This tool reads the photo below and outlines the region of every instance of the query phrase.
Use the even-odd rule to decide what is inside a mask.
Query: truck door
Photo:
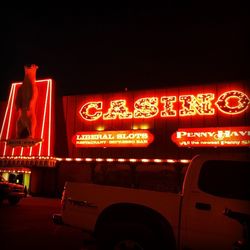
[[[189,191],[183,196],[182,229],[182,247],[189,249],[217,249],[224,250],[232,249],[232,244],[236,241],[242,238],[242,227],[238,222],[223,215],[224,208],[229,208],[235,211],[250,214],[250,161],[241,161],[213,160],[203,161],[201,170],[197,175],[197,185],[193,185]]]

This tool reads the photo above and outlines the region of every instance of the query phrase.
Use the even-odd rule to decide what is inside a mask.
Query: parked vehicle
[[[250,210],[250,162],[249,155],[234,155],[211,154],[209,155],[198,155],[193,158],[187,168],[181,190],[169,187],[172,179],[168,178],[167,166],[149,166],[142,167],[130,166],[132,175],[124,166],[114,172],[110,165],[110,171],[114,178],[108,178],[108,172],[104,173],[101,179],[96,172],[92,183],[66,182],[62,198],[62,207],[61,214],[53,214],[53,222],[80,228],[93,234],[100,249],[176,249],[209,250],[213,249],[224,250],[231,249],[234,242],[241,238],[242,230],[241,225],[234,220],[230,220],[222,213],[227,208],[249,214]]]
[[[11,205],[16,205],[20,200],[22,198],[26,196],[25,189],[25,188],[23,185],[9,182],[6,180],[1,176],[0,177],[0,203],[2,203],[6,198]]]

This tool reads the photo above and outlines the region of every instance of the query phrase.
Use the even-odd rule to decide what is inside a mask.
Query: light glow
[[[85,158],[85,161],[90,162],[94,160],[91,158]]]
[[[177,144],[177,146],[182,147],[250,147],[250,127],[245,126],[245,127],[219,127],[212,128],[214,127],[204,128],[185,128],[179,129],[174,133],[173,133],[171,138],[173,142]]]
[[[182,108],[179,112],[180,116],[192,116],[197,114],[200,115],[212,115],[215,113],[215,109],[210,107],[212,106],[212,101],[214,98],[214,94],[210,93],[205,93],[207,94],[198,94],[196,98],[194,95],[184,95],[179,97],[179,99],[182,104]]]
[[[23,170],[12,170],[0,169],[0,173],[1,172],[5,173],[3,172],[14,173],[22,173],[31,174],[31,171]]]
[[[215,103],[220,111],[226,114],[234,115],[237,114],[244,112],[248,107],[248,106],[250,103],[250,98],[244,93],[240,91],[234,90],[223,93],[222,95],[219,96],[219,97],[216,103]]]
[[[160,163],[164,160],[158,159],[154,159],[153,161],[156,163]]]
[[[51,155],[51,131],[52,127],[51,129],[52,123],[52,97],[53,99],[52,92],[52,81],[50,80],[48,81],[49,89],[49,116],[48,121],[49,119],[48,124],[48,151],[47,155]]]
[[[171,163],[175,163],[177,161],[173,159],[167,159],[166,162]]]
[[[43,118],[42,127],[41,134],[40,138],[43,138],[44,134],[45,123],[45,119],[47,112],[48,95],[49,91],[49,84],[50,86],[49,82],[48,82],[46,90],[46,96],[44,106]],[[40,144],[39,151],[38,155],[41,156],[42,146],[42,144]],[[31,149],[32,151],[32,148]]]
[[[250,103],[250,99],[247,93],[238,90],[224,91],[217,99],[215,93],[199,93],[196,95],[191,94],[163,96],[157,97],[156,96],[150,97],[144,97],[134,100],[134,110],[129,110],[126,99],[111,100],[106,113],[103,109],[104,105],[102,101],[88,102],[80,107],[79,112],[82,118],[87,121],[95,121],[101,118],[104,120],[129,119],[147,119],[156,117],[169,118],[178,116],[182,117],[197,116],[210,116],[215,115],[217,111],[230,115],[236,115],[248,110]],[[233,105],[231,103],[235,98],[236,100]],[[138,127],[134,124],[134,128]]]
[[[156,97],[147,97],[143,98],[137,99],[134,105],[134,118],[151,118],[155,116],[159,113],[158,104],[158,98]]]
[[[107,158],[106,161],[109,162],[113,162],[115,160],[112,158]]]
[[[119,158],[118,161],[119,162],[125,162],[127,160],[123,158]]]
[[[182,159],[178,161],[181,163],[189,163],[191,161],[187,159]]]
[[[85,104],[84,104],[79,111],[80,116],[85,120],[90,121],[94,121],[98,119],[102,116],[102,111],[98,112],[98,110],[102,110],[102,102],[89,102]],[[96,110],[94,113],[93,110]]]
[[[21,82],[12,84],[10,93],[1,130],[0,155],[5,156],[49,156],[54,153],[51,149],[51,141],[54,135],[51,133],[52,127],[52,97],[52,81],[53,80],[49,79],[35,81],[38,87],[39,94],[37,103],[36,107],[37,121],[36,133],[37,139],[41,136],[42,142],[31,146],[28,143],[19,145],[16,143],[14,138],[15,134],[15,127],[16,119],[15,119],[17,111],[14,107],[14,102],[16,94],[19,88],[22,84]],[[8,140],[8,145],[5,140]],[[26,145],[28,146],[21,146]]]
[[[13,87],[14,90],[11,92],[11,96],[10,97],[11,103],[9,117],[7,128],[7,131],[5,139],[8,139],[9,137],[9,135],[10,127],[13,108],[14,99],[14,95],[16,87],[16,84],[14,84]],[[6,144],[5,142],[4,153],[3,155],[6,155],[7,146],[7,142]]]
[[[13,92],[14,85],[11,86],[10,94],[10,98],[8,100],[6,109],[3,121],[3,125],[4,124],[6,123],[6,119],[7,117],[8,111],[10,108],[10,102]],[[2,126],[0,136],[0,140],[5,139],[7,138],[3,138],[3,132],[4,126]]]
[[[164,105],[164,111],[161,111],[161,117],[167,117],[176,116],[177,113],[175,109],[174,111],[173,103],[176,102],[176,96],[165,96],[161,97],[161,103],[165,104]]]
[[[126,104],[126,100],[115,100],[110,102],[110,108],[109,108],[107,113],[103,114],[103,119],[106,120],[112,120],[117,118],[122,119],[127,119],[132,118],[132,112],[129,112],[127,107]]]
[[[101,158],[97,158],[96,160],[97,162],[101,162],[105,160]]]
[[[145,130],[124,130],[122,131],[100,131],[96,132],[90,131],[78,132],[72,137],[72,141],[75,146],[79,148],[82,147],[147,147],[154,139],[154,137],[149,131]]]
[[[191,161],[187,159],[178,159],[180,160],[174,159],[146,159],[122,158],[116,158],[118,159],[112,158],[73,158],[65,157],[67,158],[55,157],[46,157],[42,156],[38,157],[32,156],[13,156],[15,157],[9,156],[5,156],[7,157],[0,157],[0,161],[6,161],[4,160],[12,161],[10,160],[17,161],[35,161],[39,160],[50,161],[57,162],[55,161],[61,162],[63,161],[70,162],[74,161],[79,162],[83,161],[90,162],[105,162],[103,161],[110,162],[118,162],[122,163],[127,162],[138,162],[147,163],[151,162],[158,163],[165,163],[163,162],[172,163],[180,162],[183,163],[188,163]]]
[[[75,158],[75,161],[79,161],[78,162],[82,161],[82,158]]]
[[[137,162],[137,159],[132,159],[134,158],[128,160],[131,162]]]

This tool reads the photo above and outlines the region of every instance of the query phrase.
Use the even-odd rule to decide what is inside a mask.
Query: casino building
[[[250,90],[248,82],[231,82],[204,84],[192,86],[179,86],[168,88],[119,92],[113,93],[104,93],[57,97],[53,79],[33,79],[38,91],[35,108],[36,124],[33,138],[17,138],[16,132],[19,112],[15,106],[19,90],[25,81],[11,84],[8,101],[0,103],[0,174],[11,181],[24,184],[32,195],[56,196],[61,194],[65,181],[91,181],[93,170],[104,166],[110,169],[127,165],[136,166],[159,165],[174,168],[179,165],[187,166],[191,158],[197,154],[215,152],[219,154],[223,152],[242,152],[250,155]]]

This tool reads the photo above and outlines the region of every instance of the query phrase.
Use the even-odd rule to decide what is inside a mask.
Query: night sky
[[[202,6],[194,6],[187,4],[183,6],[170,5],[164,8],[91,8],[37,9],[0,9],[0,19],[1,45],[0,98],[4,100],[8,97],[11,82],[23,80],[24,74],[23,65],[33,63],[38,64],[37,79],[50,77],[55,80],[57,95],[67,95],[116,91],[130,90],[192,84],[198,84],[230,81],[249,80],[250,67],[249,58],[249,9],[244,6],[228,5]]]

